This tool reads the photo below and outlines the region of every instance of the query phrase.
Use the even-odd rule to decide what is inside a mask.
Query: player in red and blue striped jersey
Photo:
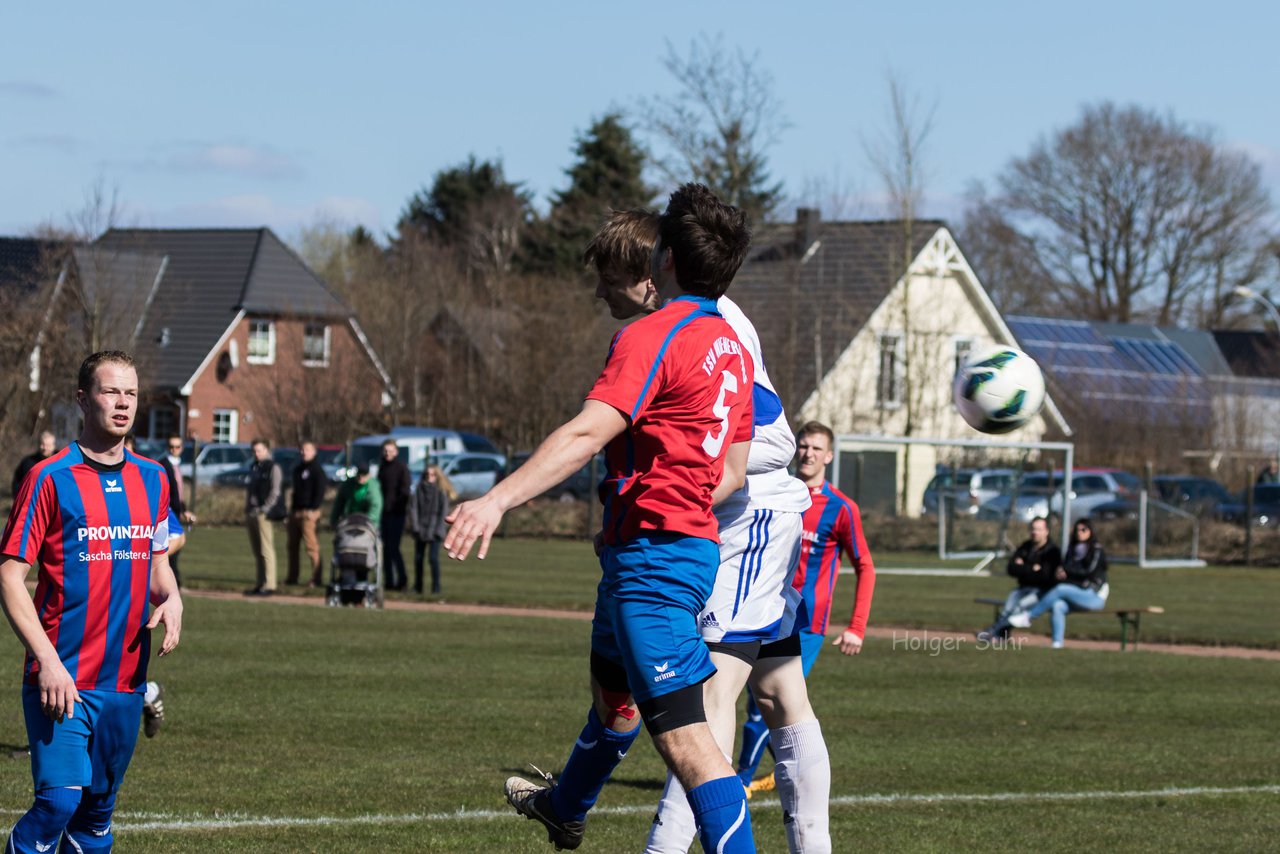
[[[834,434],[828,426],[810,421],[799,430],[797,448],[797,476],[809,487],[812,504],[804,514],[801,554],[793,585],[803,596],[796,619],[804,674],[808,676],[821,650],[826,635],[842,553],[846,555],[854,568],[856,580],[855,600],[849,624],[834,642],[847,655],[860,654],[875,586],[875,569],[863,533],[860,511],[855,503],[825,480],[825,470],[833,458]],[[772,776],[753,782],[752,777],[769,740],[769,731],[753,698],[749,697],[738,767],[739,778],[754,791],[773,789]]]
[[[712,590],[719,562],[718,525],[711,507],[744,483],[752,429],[753,363],[715,303],[730,285],[749,247],[750,233],[744,213],[720,201],[705,185],[685,184],[674,193],[658,223],[658,240],[650,257],[653,285],[663,307],[615,335],[605,366],[578,416],[552,433],[525,464],[479,500],[461,504],[448,518],[452,526],[444,545],[452,558],[463,558],[478,540],[482,558],[505,510],[541,493],[579,468],[605,446],[608,473],[600,491],[607,504],[600,551],[602,570],[592,634],[592,708],[559,780],[548,788],[514,776],[505,785],[506,798],[519,814],[541,822],[558,849],[576,849],[582,842],[586,818],[602,787],[637,736],[636,708],[663,760],[685,786],[705,850],[733,854],[755,850],[744,792],[706,723],[702,684],[715,670],[699,632],[698,616]]]
[[[132,358],[120,351],[94,353],[81,366],[76,397],[85,418],[80,440],[37,466],[25,478],[0,542],[0,601],[14,631],[27,649],[22,697],[32,760],[35,802],[10,833],[7,851],[49,852],[66,837],[70,849],[86,852],[110,850],[114,799],[133,752],[141,718],[152,627],[165,625],[161,656],[176,648],[180,634],[183,605],[167,561],[168,486],[162,466],[125,450],[123,443],[137,411],[138,381]],[[41,564],[34,603],[25,586],[25,577],[34,563]]]

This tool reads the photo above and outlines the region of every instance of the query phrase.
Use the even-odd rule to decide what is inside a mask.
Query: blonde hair
[[[448,498],[451,502],[455,502],[458,496],[456,491],[448,478],[438,465],[430,465],[427,469],[428,474],[434,471],[436,475],[436,484]]]

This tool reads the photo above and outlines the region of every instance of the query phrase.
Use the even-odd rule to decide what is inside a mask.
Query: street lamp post
[[[1249,299],[1259,303],[1266,308],[1277,327],[1277,331],[1280,332],[1280,311],[1271,301],[1261,294],[1245,286],[1238,286],[1233,289],[1233,294],[1238,297],[1245,299]]]

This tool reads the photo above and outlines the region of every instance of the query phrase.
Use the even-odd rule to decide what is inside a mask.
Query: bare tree
[[[863,147],[870,163],[881,180],[891,216],[899,225],[899,238],[892,247],[889,267],[893,281],[903,283],[893,308],[898,318],[902,338],[901,357],[902,404],[905,418],[902,436],[913,437],[931,414],[924,411],[930,385],[938,381],[931,356],[937,349],[928,331],[916,328],[910,270],[915,250],[916,222],[923,197],[926,174],[923,164],[924,151],[933,126],[934,106],[922,107],[918,97],[909,93],[898,74],[890,70],[887,75],[888,120],[878,139],[863,138]],[[911,454],[904,454],[903,484],[910,484]],[[901,511],[907,513],[908,489],[901,489]]]
[[[1008,283],[1030,268],[1042,270],[1057,303],[1077,316],[1125,322],[1145,318],[1164,325],[1182,322],[1218,323],[1233,287],[1254,283],[1263,273],[1270,201],[1257,166],[1244,155],[1217,144],[1212,133],[1135,106],[1122,107],[1107,102],[1085,108],[1077,123],[1038,141],[1026,157],[1014,160],[998,178],[1000,193],[966,221],[964,235],[970,243],[1013,242],[1008,254],[989,251],[983,272],[997,294],[1017,289]],[[1034,252],[1035,263],[1008,263],[1011,253]],[[971,237],[985,229],[986,237]]]
[[[771,181],[767,168],[767,150],[777,143],[788,125],[773,89],[773,77],[762,67],[759,53],[748,55],[740,49],[730,52],[721,38],[705,36],[692,41],[686,55],[667,42],[666,66],[681,88],[675,96],[654,98],[642,105],[646,123],[668,153],[656,161],[665,178],[672,184],[693,180],[706,184],[724,200],[746,211],[753,223],[766,219],[783,199],[783,183]]]

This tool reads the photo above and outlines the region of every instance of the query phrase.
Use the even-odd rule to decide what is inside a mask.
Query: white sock
[[[831,774],[829,754],[818,721],[814,719],[771,731],[771,741],[776,755],[775,782],[783,810],[784,826],[791,854],[829,854],[832,850],[829,828],[829,803]]]
[[[682,785],[672,772],[668,771],[666,785],[646,842],[645,854],[687,854],[697,835],[697,831],[694,814]]]
[[[153,703],[159,694],[159,684],[153,681],[148,681],[145,685],[144,703]]]

